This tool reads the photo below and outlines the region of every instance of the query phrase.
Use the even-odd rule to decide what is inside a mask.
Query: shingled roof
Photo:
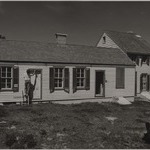
[[[128,53],[145,54],[150,54],[150,44],[146,41],[140,36],[134,33],[130,32],[121,32],[115,31],[105,30],[104,32],[121,48],[124,52]]]
[[[68,63],[89,64],[93,64],[118,65],[129,65],[133,66],[134,65],[130,59],[123,53],[118,49],[99,48],[91,46],[75,45],[59,45],[54,43],[38,42],[19,41],[5,40],[1,40],[0,43],[0,61],[30,62],[34,62],[55,63]]]

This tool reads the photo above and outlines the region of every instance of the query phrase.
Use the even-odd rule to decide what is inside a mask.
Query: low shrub
[[[8,114],[6,110],[3,106],[0,106],[0,117],[4,117]]]
[[[21,133],[17,131],[9,131],[6,135],[5,143],[9,148],[18,149],[31,149],[35,147],[37,143],[33,135],[29,133],[23,132]]]

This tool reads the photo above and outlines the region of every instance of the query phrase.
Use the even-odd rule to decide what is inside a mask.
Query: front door
[[[35,85],[35,89],[33,95],[33,99],[41,99],[41,95],[42,91],[41,86],[41,79],[42,75],[41,70],[37,69],[34,69],[37,71],[35,71],[37,75],[36,84]],[[34,86],[35,78],[36,74],[35,76],[35,74],[31,76],[31,82]]]
[[[95,89],[95,95],[98,96],[104,96],[105,90],[105,81],[104,83],[105,79],[105,76],[104,71],[96,71],[96,75],[95,86],[96,84]]]

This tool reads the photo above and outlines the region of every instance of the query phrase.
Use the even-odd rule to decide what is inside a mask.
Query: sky
[[[57,1],[10,1],[0,1],[0,34],[4,35],[8,40],[38,41],[50,42],[52,43],[56,42],[55,33],[63,33],[67,34],[67,43],[69,44],[90,45],[95,46],[103,32],[103,30],[111,30],[127,32],[128,31],[132,31],[142,36],[146,40],[150,43],[150,1],[141,2],[137,1],[130,2],[128,1],[124,2],[102,1],[94,1],[96,2],[88,1],[71,1],[67,2]]]

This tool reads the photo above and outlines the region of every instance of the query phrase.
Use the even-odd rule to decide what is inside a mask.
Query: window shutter
[[[14,67],[13,70],[13,91],[15,92],[19,92],[19,67]]]
[[[146,63],[149,67],[150,60],[150,57],[147,57],[146,62]]]
[[[136,63],[139,67],[139,57],[136,57]]]
[[[77,89],[76,86],[77,88],[76,77],[76,68],[73,68],[73,93],[75,93]]]
[[[86,70],[86,87],[85,85],[86,90],[90,90],[90,69],[86,69],[85,72]]]
[[[143,75],[141,73],[140,78],[140,91],[142,91],[143,79],[142,81]]]
[[[125,82],[125,72],[124,68],[116,68],[116,88],[120,89],[121,87],[121,89],[124,88],[125,84],[124,86]]]
[[[150,87],[149,86],[149,80],[150,82],[149,77],[150,77],[147,73],[147,90],[148,92]]]
[[[49,81],[49,85],[50,93],[53,93],[54,91],[54,68],[50,68],[49,71],[49,77],[50,77]]]
[[[68,94],[69,92],[69,68],[65,68],[64,73],[64,89]]]
[[[1,66],[0,68],[0,91],[1,89]]]

